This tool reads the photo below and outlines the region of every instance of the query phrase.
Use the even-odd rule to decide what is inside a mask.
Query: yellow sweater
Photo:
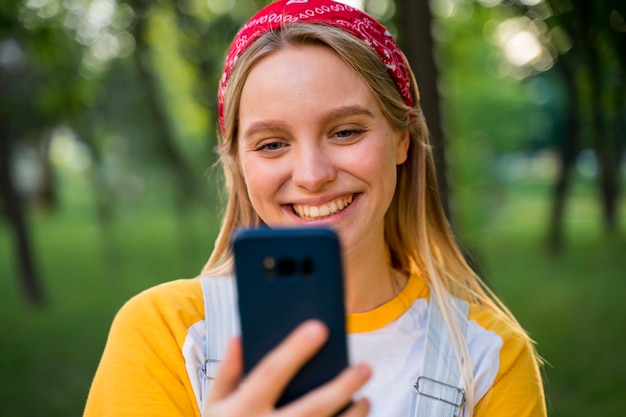
[[[159,285],[132,298],[118,313],[112,325],[107,344],[91,388],[85,410],[84,416],[199,416],[200,369],[204,362],[205,311],[200,279],[186,279]],[[366,395],[372,402],[371,417],[409,417],[414,394],[413,384],[420,373],[423,354],[429,293],[427,285],[418,277],[411,277],[403,291],[392,300],[370,312],[347,315],[349,355],[351,362],[369,362],[374,370],[372,379],[364,386],[359,395]],[[470,308],[467,335],[468,349],[473,362],[477,405],[474,411],[475,417],[541,417],[546,415],[545,402],[540,375],[529,344],[491,313],[473,304]]]

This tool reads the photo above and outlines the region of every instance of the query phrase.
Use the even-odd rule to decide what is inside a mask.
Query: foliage
[[[496,19],[491,11],[469,3],[463,11],[458,11],[448,16],[439,16],[436,30],[439,52],[438,61],[443,81],[441,87],[449,128],[450,140],[457,142],[466,141],[472,143],[476,140],[483,143],[498,154],[515,151],[529,147],[534,138],[531,131],[519,127],[529,125],[530,117],[537,106],[526,85],[504,77],[500,72],[500,67],[504,59],[498,47],[485,41],[485,26],[494,25]]]
[[[543,71],[553,67],[560,74],[567,96],[567,117],[557,149],[560,157],[560,169],[555,188],[551,227],[551,248],[558,251],[562,245],[562,218],[565,196],[570,184],[569,178],[575,159],[583,149],[591,148],[599,164],[598,186],[606,232],[615,233],[617,220],[623,155],[626,148],[626,85],[623,78],[626,73],[626,8],[622,2],[613,0],[600,2],[591,0],[575,2],[556,0],[531,1],[516,0],[506,2],[507,8],[503,11],[510,16],[507,27],[500,26],[499,40],[512,52],[516,46],[536,51],[524,57],[518,53],[518,72]],[[492,1],[480,0],[484,3],[501,3]]]
[[[499,177],[497,162],[499,155],[533,149],[538,136],[532,132],[532,116],[541,111],[532,94],[531,86],[514,79],[504,77],[500,70],[502,63],[506,60],[499,47],[485,40],[485,28],[496,25],[500,18],[494,10],[483,8],[471,1],[458,1],[452,9],[433,8],[437,18],[434,33],[437,43],[437,57],[440,73],[440,90],[449,151],[448,167],[451,186],[452,216],[458,233],[464,238],[469,237],[492,216],[493,205],[499,198]]]
[[[549,248],[556,254],[564,247],[565,209],[577,159],[585,149],[590,149],[598,164],[597,182],[599,200],[605,209],[601,212],[608,234],[616,233],[623,156],[626,146],[626,86],[623,82],[626,30],[624,6],[618,2],[578,2],[509,0],[451,0],[433,2],[432,7],[439,18],[434,30],[438,46],[442,82],[441,89],[451,152],[450,160],[454,219],[462,233],[473,233],[469,228],[490,217],[489,202],[498,198],[498,184],[501,179],[497,161],[503,153],[549,151],[555,155],[553,200],[548,237]],[[472,203],[477,199],[485,202],[482,207]]]
[[[207,205],[207,191],[216,189],[218,181],[211,181],[208,186],[200,181],[213,161],[215,100],[218,74],[227,43],[243,20],[258,6],[254,3],[183,1],[177,3],[105,0],[13,0],[3,3],[0,12],[0,136],[3,142],[1,166],[11,166],[15,176],[1,183],[0,204],[5,203],[4,216],[14,232],[20,281],[28,282],[27,298],[36,302],[41,300],[37,293],[36,261],[20,201],[21,197],[48,210],[57,209],[58,168],[71,165],[91,180],[97,222],[103,231],[100,235],[105,252],[111,252],[114,246],[106,230],[115,219],[120,200],[144,198],[145,183],[155,168],[166,167],[177,182],[175,198],[182,218],[192,204]]]

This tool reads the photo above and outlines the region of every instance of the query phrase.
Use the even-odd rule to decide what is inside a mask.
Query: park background
[[[248,0],[3,0],[0,6],[0,312],[0,416],[80,416],[114,314],[129,297],[153,285],[178,278],[196,276],[211,252],[224,202],[220,171],[215,166],[216,88],[226,47],[237,29],[264,2]],[[370,0],[360,4],[387,24],[400,41],[417,74],[441,172],[441,185],[453,226],[472,263],[530,333],[547,365],[543,368],[550,416],[622,416],[626,407],[626,249],[623,199],[625,127],[626,14],[621,1],[511,0]]]

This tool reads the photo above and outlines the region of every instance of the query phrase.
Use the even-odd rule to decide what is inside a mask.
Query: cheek
[[[263,193],[262,187],[265,182],[260,179],[263,177],[263,173],[260,171],[260,167],[253,161],[243,159],[241,164],[241,168],[243,177],[247,191],[252,201],[254,201],[256,197],[259,193]]]
[[[272,199],[280,187],[281,181],[281,171],[276,164],[271,164],[266,161],[252,158],[241,158],[241,168],[242,174],[249,197],[254,206],[258,210],[259,204],[263,204],[265,200]]]
[[[368,176],[384,182],[390,181],[395,181],[396,171],[396,153],[395,148],[384,142],[386,138],[374,143],[374,146],[366,146],[358,152],[352,153],[350,163],[353,168]]]

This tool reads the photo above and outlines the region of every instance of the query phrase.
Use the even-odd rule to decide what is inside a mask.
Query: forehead
[[[350,106],[378,107],[367,85],[356,72],[328,47],[315,45],[297,45],[283,48],[262,59],[253,66],[243,86],[239,111],[240,126],[258,118],[293,117],[319,114],[335,107]]]

